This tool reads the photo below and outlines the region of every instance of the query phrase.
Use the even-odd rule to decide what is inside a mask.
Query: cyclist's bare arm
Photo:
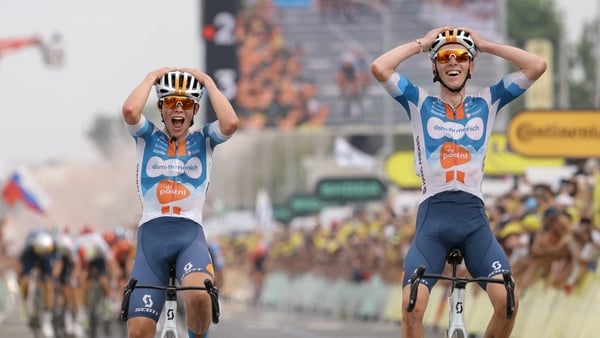
[[[183,68],[182,70],[191,74],[205,87],[209,94],[209,99],[217,117],[221,131],[224,135],[229,136],[233,134],[239,125],[239,120],[230,102],[219,89],[213,79],[205,73],[193,68]]]
[[[514,64],[529,80],[534,81],[538,79],[545,71],[547,66],[545,60],[539,56],[520,48],[493,42],[485,39],[476,31],[468,28],[460,28],[470,33],[477,49],[480,52],[492,54],[505,59]]]
[[[123,117],[126,123],[130,125],[135,125],[140,121],[143,109],[149,97],[152,88],[155,83],[159,79],[165,74],[175,69],[171,67],[164,67],[150,72],[143,80],[130,94],[123,105],[122,110]]]

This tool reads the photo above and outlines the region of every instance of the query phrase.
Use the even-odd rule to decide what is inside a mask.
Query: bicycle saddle
[[[457,265],[461,264],[463,257],[462,253],[460,249],[452,249],[448,255],[447,262],[452,265],[456,264]]]

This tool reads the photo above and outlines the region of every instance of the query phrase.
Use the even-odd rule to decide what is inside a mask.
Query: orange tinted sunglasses
[[[176,107],[179,103],[183,109],[189,109],[193,108],[196,101],[193,99],[188,97],[174,96],[168,96],[162,99],[162,100],[164,107],[169,108],[167,109],[172,109],[176,108]]]
[[[470,60],[471,58],[470,54],[466,50],[458,49],[446,49],[440,51],[436,54],[435,59],[439,62],[443,64],[450,62],[452,56],[459,63],[464,63]]]

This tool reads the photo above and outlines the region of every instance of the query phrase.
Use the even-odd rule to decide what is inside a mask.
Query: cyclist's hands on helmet
[[[424,51],[428,51],[430,50],[438,35],[443,32],[454,28],[450,26],[443,26],[431,30],[422,38],[420,40],[423,45],[423,49]]]
[[[149,75],[150,76],[155,79],[155,83],[156,83],[166,74],[171,71],[173,71],[177,69],[173,67],[163,67],[161,68],[160,68],[150,72]]]
[[[206,73],[194,68],[183,68],[182,71],[187,72],[191,74],[201,83],[203,87],[210,87],[210,84],[214,82],[212,78]]]
[[[469,33],[474,44],[475,44],[476,50],[478,52],[485,52],[485,47],[488,41],[479,34],[479,32],[473,29],[466,27],[461,27],[457,29],[461,29]]]

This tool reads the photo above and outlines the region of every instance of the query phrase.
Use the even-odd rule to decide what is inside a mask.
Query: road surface
[[[371,322],[360,320],[342,320],[312,313],[299,313],[291,310],[277,311],[271,309],[259,308],[239,303],[233,303],[223,302],[222,307],[222,314],[220,322],[211,328],[210,338],[233,338],[237,337],[252,338],[381,338],[400,337],[400,326],[396,323]],[[32,337],[30,331],[22,322],[19,317],[19,312],[15,310],[8,314],[0,326],[0,337],[28,338]],[[435,336],[430,333],[426,337],[441,337],[441,333]],[[118,338],[113,335],[109,338]]]

